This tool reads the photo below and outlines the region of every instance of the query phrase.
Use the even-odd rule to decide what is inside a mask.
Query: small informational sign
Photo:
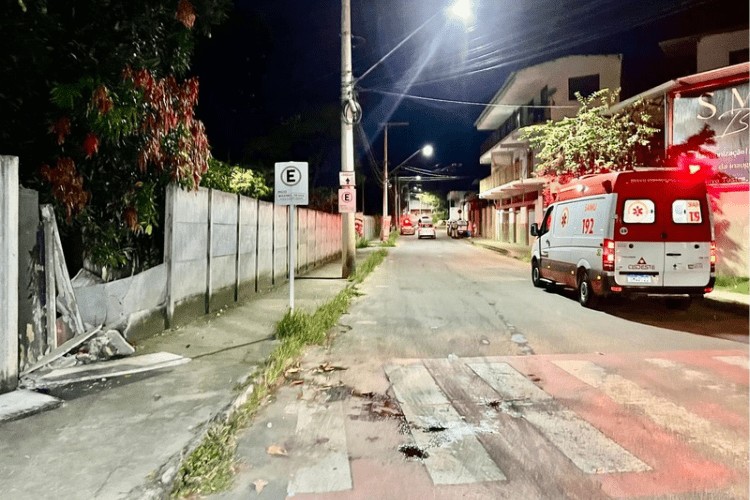
[[[339,173],[340,185],[342,187],[355,186],[355,172],[349,171],[343,172],[343,171]]]
[[[308,192],[308,162],[277,162],[275,165],[275,179],[274,200],[276,205],[306,205],[309,203]]]
[[[339,209],[339,213],[356,213],[356,190],[352,189],[344,188],[338,190]]]

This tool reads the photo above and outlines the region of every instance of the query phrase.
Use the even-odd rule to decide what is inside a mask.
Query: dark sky
[[[457,173],[471,179],[428,189],[469,188],[473,179],[487,176],[488,167],[478,165],[479,147],[487,134],[475,131],[472,124],[492,97],[512,70],[570,54],[623,53],[623,97],[627,97],[678,75],[666,75],[657,41],[727,28],[745,28],[749,25],[747,0],[633,0],[557,1],[473,0],[475,20],[469,28],[443,14],[452,0],[351,0],[355,79],[427,20],[425,26],[358,84],[358,96],[363,109],[362,125],[378,162],[383,162],[382,123],[388,121],[409,121],[409,127],[391,129],[389,136],[390,165],[396,165],[427,141],[435,146],[435,158],[420,165],[463,163]],[[201,78],[200,116],[206,123],[215,156],[224,160],[241,159],[246,138],[265,135],[281,120],[300,113],[309,114],[326,105],[338,106],[340,87],[340,0],[237,0],[228,21],[198,48],[195,71]],[[340,164],[339,141],[333,142],[319,183],[335,185]]]

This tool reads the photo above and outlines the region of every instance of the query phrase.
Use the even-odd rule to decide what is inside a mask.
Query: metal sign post
[[[296,258],[296,205],[308,205],[308,162],[277,162],[275,166],[275,181],[274,200],[276,205],[289,205],[288,218],[288,251],[290,294],[290,310],[294,311],[294,289]]]

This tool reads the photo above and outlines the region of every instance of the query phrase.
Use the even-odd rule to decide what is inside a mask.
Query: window
[[[739,64],[744,62],[748,62],[750,59],[750,52],[746,49],[740,49],[742,50],[729,51],[729,64],[732,65]]]
[[[646,199],[632,199],[628,200],[625,200],[623,208],[623,223],[635,224],[637,223],[644,224],[654,223],[655,219],[655,206],[653,201]]]
[[[675,200],[672,205],[672,219],[674,223],[681,224],[698,224],[702,223],[702,216],[700,202],[697,200]]]
[[[588,97],[593,93],[600,90],[600,78],[599,74],[595,74],[578,77],[569,78],[569,100],[574,101],[576,100],[575,93],[578,92],[584,97]]]
[[[540,228],[539,233],[540,236],[548,232],[552,221],[552,217],[553,207],[550,207],[545,215]]]

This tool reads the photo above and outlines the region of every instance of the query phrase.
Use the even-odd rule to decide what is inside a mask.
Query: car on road
[[[412,222],[409,218],[403,218],[401,222],[400,235],[415,235],[415,228]]]
[[[450,223],[448,227],[448,234],[453,238],[459,238],[469,236],[469,228],[468,221],[464,220],[455,220]]]
[[[421,220],[418,225],[417,231],[417,235],[418,239],[424,238],[428,238],[435,239],[436,237],[436,231],[434,226],[431,221],[427,222]]]

